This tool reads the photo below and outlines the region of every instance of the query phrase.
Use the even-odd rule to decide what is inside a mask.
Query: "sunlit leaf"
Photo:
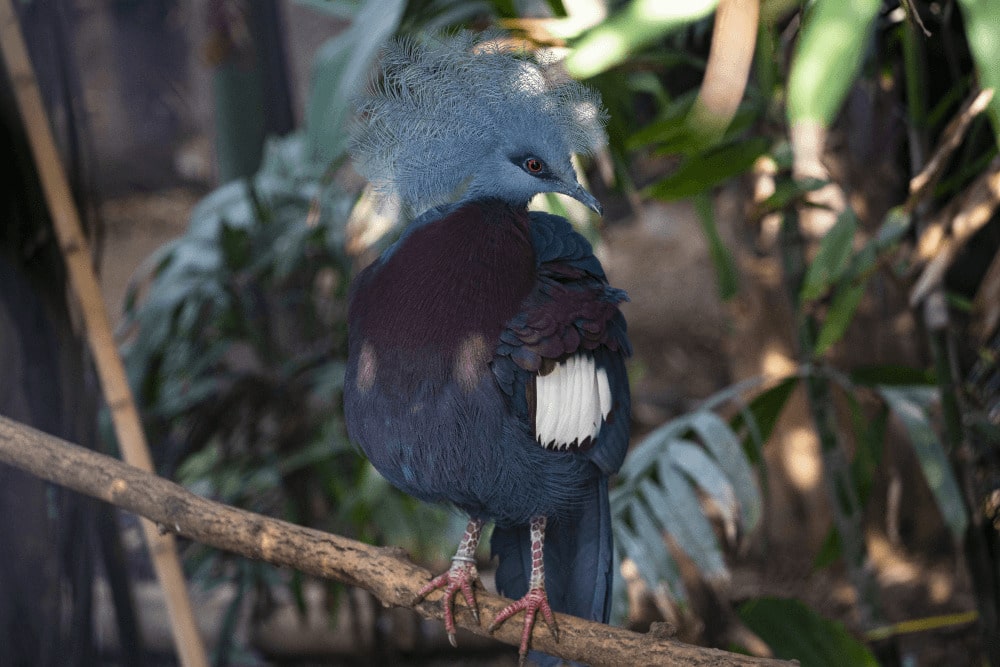
[[[659,467],[661,484],[667,484],[668,473],[665,469],[668,465],[681,473],[698,489],[712,499],[722,516],[727,540],[735,544],[738,533],[740,514],[739,504],[730,482],[724,473],[702,447],[694,443],[686,441],[678,441],[672,445],[671,458],[662,458]]]
[[[806,13],[797,45],[791,61],[788,85],[788,116],[792,126],[804,122],[811,122],[827,127],[832,123],[859,69],[870,32],[882,4],[880,0],[815,0]]]
[[[573,47],[565,62],[568,71],[575,78],[582,79],[591,77],[624,62],[632,54],[665,35],[705,18],[714,11],[719,0],[689,0],[685,2],[666,2],[662,0],[631,0],[626,6],[583,35]]]
[[[998,145],[1000,145],[1000,61],[997,57],[997,52],[1000,47],[1000,4],[992,0],[959,0],[969,48],[975,62],[980,87],[984,89],[993,88],[995,93],[989,105],[989,111]]]
[[[711,579],[722,579],[728,577],[728,571],[711,525],[705,517],[693,488],[680,472],[669,466],[663,466],[661,470],[661,478],[658,484],[647,478],[640,485],[640,492],[661,528],[670,533],[680,548],[694,561],[705,576]]]
[[[739,500],[745,523],[751,530],[757,523],[761,515],[762,502],[753,471],[743,451],[742,444],[727,423],[715,414],[707,411],[700,411],[692,414],[691,425],[732,483],[735,494]]]

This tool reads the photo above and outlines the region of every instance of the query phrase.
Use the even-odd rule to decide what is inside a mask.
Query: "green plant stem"
[[[834,525],[839,535],[843,558],[851,581],[858,593],[858,607],[862,625],[866,626],[881,618],[877,587],[866,567],[867,551],[863,533],[863,518],[862,509],[838,432],[838,427],[829,378],[818,368],[813,354],[817,324],[814,317],[797,309],[799,295],[807,267],[803,237],[798,226],[798,216],[792,211],[788,211],[782,230],[780,246],[786,284],[791,302],[796,309],[796,333],[798,341],[800,363],[807,371],[804,384],[807,394],[809,410],[820,441],[823,464],[823,479],[831,503]]]
[[[929,343],[935,368],[942,409],[945,440],[953,471],[962,489],[962,494],[970,519],[965,539],[964,549],[976,597],[984,648],[990,664],[996,667],[1000,666],[1000,645],[995,638],[996,627],[1000,627],[1000,570],[991,556],[991,539],[996,541],[993,525],[985,523],[983,513],[977,507],[975,487],[970,463],[972,456],[963,418],[957,378],[959,374],[952,337],[948,328],[948,314],[942,289],[937,289],[923,302],[923,318],[929,334]]]

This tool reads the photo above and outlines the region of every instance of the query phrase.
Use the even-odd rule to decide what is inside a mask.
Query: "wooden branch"
[[[157,523],[162,531],[169,531],[207,545],[280,566],[286,566],[317,577],[333,579],[369,590],[386,605],[414,608],[424,617],[442,619],[441,592],[433,593],[428,600],[413,604],[418,588],[431,577],[429,572],[409,561],[400,549],[380,548],[239,509],[199,497],[176,484],[106,456],[66,442],[0,416],[0,461],[21,468],[36,476],[120,507]],[[738,667],[791,665],[795,663],[740,655],[685,644],[559,614],[560,640],[557,644],[543,626],[535,628],[532,647],[566,659],[586,662],[594,666],[696,666]],[[461,602],[456,605],[457,625],[486,637],[485,623],[510,602],[481,590],[477,595],[484,625],[476,624]],[[515,647],[520,642],[521,624],[512,622],[500,627],[493,636]]]
[[[910,298],[910,306],[916,306],[941,284],[945,274],[960,250],[978,230],[988,222],[1000,204],[1000,155],[992,160],[985,171],[980,175],[936,217],[935,221],[924,230],[918,243],[915,262],[929,261],[912,290]],[[944,229],[951,231],[945,236]]]
[[[0,50],[13,84],[13,90],[69,278],[70,288],[79,303],[86,335],[122,453],[127,462],[152,473],[153,466],[144,433],[111,328],[102,294],[93,267],[91,254],[58,153],[34,73],[11,1],[0,0]],[[157,577],[163,589],[178,654],[184,667],[206,667],[208,663],[203,644],[195,623],[182,570],[172,535],[159,533],[151,523],[142,520],[143,533]]]
[[[904,207],[907,212],[915,211],[919,203],[930,193],[933,186],[938,181],[954,151],[959,147],[974,119],[986,109],[994,94],[992,88],[974,92],[965,102],[960,110],[945,128],[932,157],[916,176],[912,178],[909,185],[910,193]]]

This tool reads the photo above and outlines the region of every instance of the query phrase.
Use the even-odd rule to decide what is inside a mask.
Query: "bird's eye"
[[[524,162],[524,167],[530,174],[538,174],[542,172],[544,168],[544,163],[540,160],[533,157],[529,157]]]

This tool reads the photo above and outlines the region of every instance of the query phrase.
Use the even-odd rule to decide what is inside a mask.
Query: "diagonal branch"
[[[910,302],[912,307],[920,303],[940,285],[961,248],[990,220],[1000,205],[1000,156],[993,159],[985,170],[958,196],[945,208],[925,230],[918,243],[916,261],[928,263],[911,291]],[[951,235],[944,234],[946,228]]]
[[[0,416],[0,461],[20,468],[43,479],[102,500],[156,522],[163,529],[205,544],[276,565],[290,567],[310,575],[336,580],[367,589],[387,605],[413,608],[425,617],[442,619],[440,594],[432,594],[431,599],[414,604],[418,589],[431,575],[408,560],[400,550],[376,547],[260,515],[201,498],[172,482],[106,456],[66,442]],[[680,643],[559,614],[560,640],[557,644],[546,631],[535,632],[532,647],[567,659],[583,661],[598,667],[603,665],[761,667],[793,664],[782,661],[750,657]],[[478,602],[485,619],[493,618],[508,603],[503,598],[480,591]],[[494,636],[505,643],[519,645],[521,628],[516,623],[499,627]],[[458,607],[457,624],[477,634],[487,635],[486,628],[475,623],[462,605]]]
[[[911,179],[909,186],[910,193],[904,205],[907,212],[913,212],[931,191],[938,181],[955,150],[961,145],[973,120],[986,109],[994,94],[993,88],[974,92],[963,104],[963,106],[942,132],[940,140],[931,159],[923,167],[920,172]]]

